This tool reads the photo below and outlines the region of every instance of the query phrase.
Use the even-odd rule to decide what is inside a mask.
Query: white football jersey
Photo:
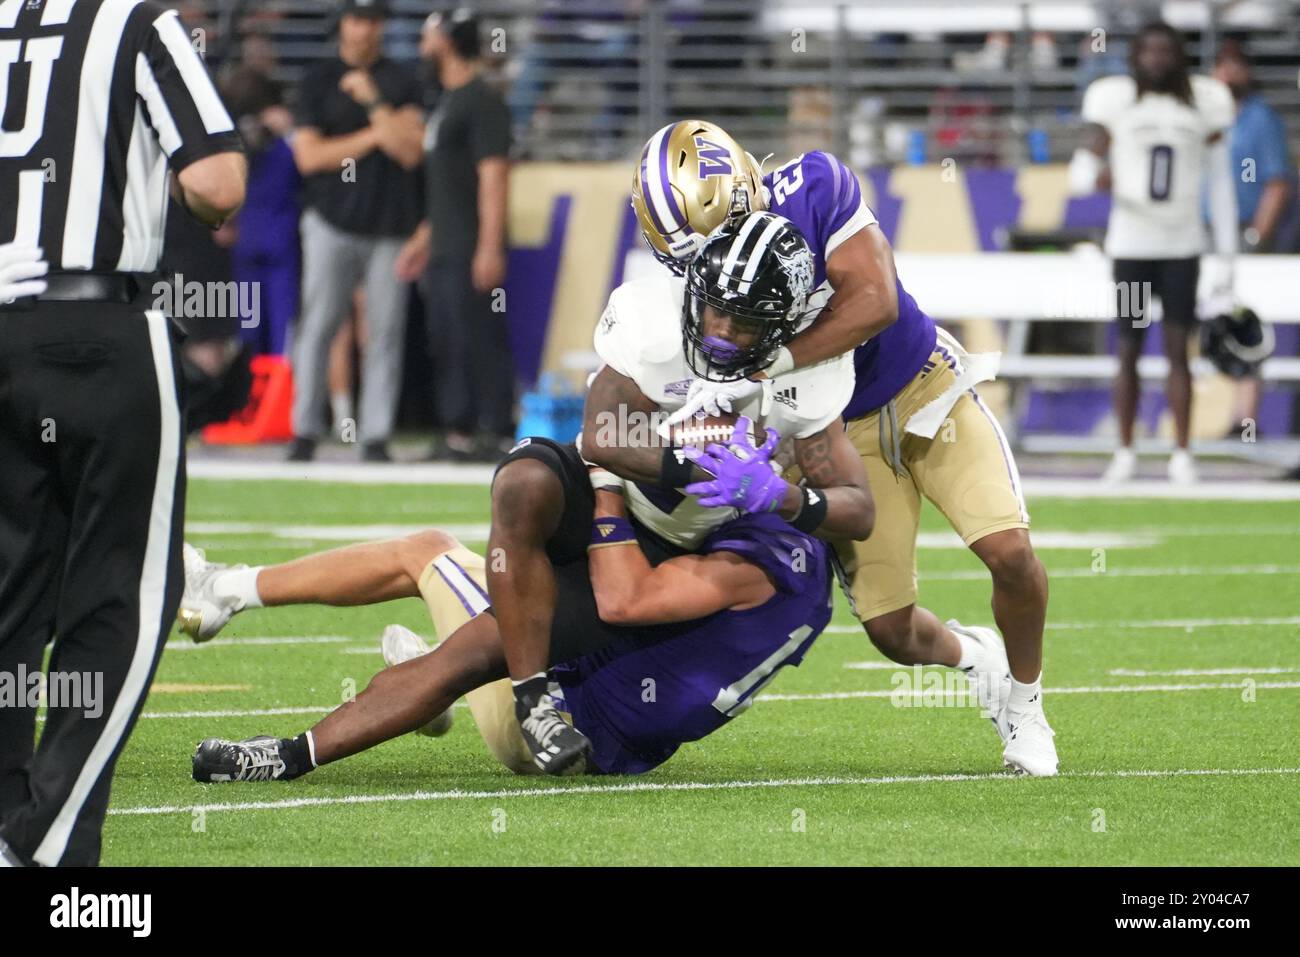
[[[1168,94],[1148,93],[1138,100],[1135,80],[1128,75],[1105,77],[1092,82],[1085,93],[1082,109],[1083,120],[1103,126],[1109,132],[1112,203],[1104,250],[1114,258],[1153,259],[1187,258],[1201,254],[1206,247],[1200,205],[1210,137],[1229,129],[1235,121],[1235,104],[1227,86],[1205,75],[1190,77],[1193,99],[1191,106]]]
[[[685,292],[685,279],[668,274],[629,281],[614,290],[595,331],[595,349],[606,365],[635,381],[640,391],[669,414],[683,407],[694,376],[684,356],[681,318]],[[823,430],[839,416],[854,391],[854,369],[851,352],[822,363],[781,375],[771,380],[772,402],[766,419],[760,416],[761,395],[732,410],[753,419],[758,436],[764,428],[774,428],[782,438],[807,438]],[[669,541],[689,549],[698,545],[713,529],[741,513],[733,509],[705,507],[681,491],[642,487],[627,483],[629,508],[638,521]],[[595,436],[584,436],[584,443],[595,440]]]

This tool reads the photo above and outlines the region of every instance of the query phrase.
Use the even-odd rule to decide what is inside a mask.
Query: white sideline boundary
[[[297,481],[359,484],[428,485],[489,485],[494,471],[494,466],[435,463],[407,463],[373,464],[328,462],[292,463],[277,461],[236,461],[216,459],[190,458],[188,470],[189,478],[231,481]],[[1054,497],[1078,499],[1107,499],[1132,498],[1190,500],[1300,501],[1300,483],[1276,481],[1206,481],[1190,486],[1174,486],[1159,480],[1141,480],[1105,485],[1098,479],[1068,479],[1045,477],[1023,479],[1024,492],[1029,497]]]
[[[1047,622],[1045,628],[1050,631],[1092,630],[1192,629],[1208,627],[1275,627],[1300,626],[1300,616],[1266,616],[1262,617],[1234,617],[1105,621]],[[858,624],[831,624],[824,630],[823,635],[864,635],[864,628]]]
[[[306,714],[323,714],[334,710],[340,702],[316,706],[302,706],[243,710],[233,709],[181,711],[143,711],[140,720],[151,719],[238,718]],[[1052,687],[1044,689],[1048,697],[1065,694],[1180,692],[1214,690],[1242,690],[1243,681],[1200,684],[1172,684]],[[759,702],[822,701],[858,699],[890,699],[900,695],[897,690],[854,690],[838,692],[773,694],[760,694],[755,700]],[[967,697],[967,692],[959,690],[951,692],[916,691],[911,696],[926,701],[934,698]],[[1255,682],[1253,688],[1263,690],[1281,690],[1300,689],[1300,681],[1288,682]],[[910,670],[910,666],[894,666],[903,671]]]
[[[961,690],[933,692],[921,690],[906,693],[895,690],[869,690],[815,693],[765,694],[756,697],[756,702],[826,701],[830,700],[911,698],[924,703],[936,698],[951,699],[964,699],[973,697],[966,689]],[[1064,687],[1046,687],[1043,693],[1049,700],[1056,695],[1075,694],[1178,692],[1216,690],[1242,690],[1245,682],[1225,682],[1208,684],[1166,684]],[[1252,688],[1272,690],[1300,689],[1300,681],[1294,682],[1255,682]],[[909,671],[911,666],[898,666],[900,671]]]
[[[860,787],[937,783],[1017,781],[1018,777],[1007,771],[982,774],[959,774],[859,777],[819,777],[711,782],[636,782],[624,784],[508,788],[472,791],[458,789],[387,794],[370,794],[296,798],[272,801],[110,808],[109,815],[132,816],[203,812],[273,810],[340,805],[354,805],[422,801],[502,799],[626,793],[749,790],[800,787],[855,786]],[[1060,779],[1146,779],[1192,777],[1287,775],[1300,774],[1300,768],[1211,769],[1085,771],[1060,773]]]

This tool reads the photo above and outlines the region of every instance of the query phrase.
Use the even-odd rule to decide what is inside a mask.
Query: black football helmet
[[[787,218],[763,210],[729,218],[709,236],[687,267],[682,321],[684,349],[687,362],[697,377],[716,382],[733,381],[754,375],[769,366],[783,347],[803,328],[814,278],[814,261],[810,247],[798,228]],[[704,308],[707,304],[756,334],[752,344],[741,347],[725,339],[704,334]]]
[[[1231,312],[1217,316],[1202,325],[1202,351],[1220,372],[1235,379],[1241,379],[1255,374],[1264,360],[1274,352],[1275,338],[1271,326],[1265,323],[1249,308],[1239,306]]]

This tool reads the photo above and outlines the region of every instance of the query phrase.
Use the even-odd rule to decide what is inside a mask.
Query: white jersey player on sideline
[[[1073,156],[1069,174],[1071,191],[1075,196],[1108,189],[1113,197],[1104,250],[1112,258],[1120,337],[1120,367],[1114,394],[1121,444],[1104,476],[1108,482],[1133,478],[1137,466],[1132,444],[1140,386],[1136,368],[1149,318],[1150,295],[1162,300],[1164,350],[1169,362],[1168,401],[1174,420],[1176,447],[1168,463],[1169,480],[1182,485],[1196,481],[1196,469],[1189,449],[1191,393],[1188,341],[1196,326],[1196,297],[1200,260],[1205,248],[1201,216],[1202,191],[1207,190],[1216,251],[1225,256],[1212,283],[1215,299],[1232,295],[1231,256],[1237,252],[1236,207],[1226,132],[1235,120],[1235,106],[1229,88],[1211,77],[1189,76],[1183,38],[1164,22],[1144,25],[1132,44],[1131,75],[1104,77],[1090,84],[1083,99],[1082,119],[1090,125],[1084,144]]]

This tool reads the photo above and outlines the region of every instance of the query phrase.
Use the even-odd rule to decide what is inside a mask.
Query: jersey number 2
[[[1159,201],[1165,201],[1169,198],[1171,189],[1174,152],[1172,146],[1161,144],[1152,147],[1150,165],[1149,194],[1151,199]]]

